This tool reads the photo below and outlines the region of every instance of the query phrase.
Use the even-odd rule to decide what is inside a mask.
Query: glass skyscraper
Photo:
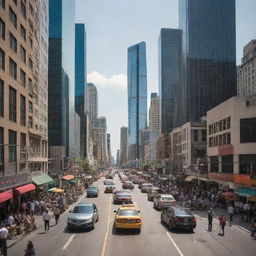
[[[159,49],[159,85],[160,107],[160,133],[169,133],[175,126],[176,117],[177,109],[177,90],[180,83],[180,64],[181,42],[181,37],[182,31],[178,29],[168,29],[163,28],[160,33],[158,51]]]
[[[49,85],[48,94],[48,101],[49,147],[54,147],[61,153],[59,154],[72,157],[75,156],[79,156],[80,119],[76,113],[74,104],[75,96],[74,80],[75,60],[75,1],[63,0],[49,0],[49,56],[48,81]]]
[[[182,39],[181,78],[182,79],[178,94],[178,100],[180,104],[178,109],[179,125],[188,121],[197,121],[210,109],[236,94],[236,30],[235,7],[235,0],[179,0],[179,28],[183,30]]]
[[[86,62],[86,36],[85,25],[83,24],[75,24],[75,110],[78,115],[79,115],[80,119],[80,152],[81,156],[86,157],[86,146],[85,148],[86,143],[85,138],[86,140],[85,132],[86,134],[85,119],[85,88],[87,81],[86,82],[87,77]]]
[[[147,79],[146,56],[146,46],[145,42],[141,42],[128,48],[128,158],[131,162],[137,159],[140,159],[139,152],[139,131],[147,129]]]

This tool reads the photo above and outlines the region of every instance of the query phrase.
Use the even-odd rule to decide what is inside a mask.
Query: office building
[[[93,125],[98,116],[98,98],[97,87],[92,83],[87,83],[85,93],[86,97],[85,104],[85,110],[88,114],[91,122],[92,124]]]
[[[121,127],[120,132],[120,166],[124,166],[123,167],[127,166],[128,154],[128,128],[126,127]]]
[[[151,93],[151,98],[149,112],[149,130],[154,131],[160,132],[159,131],[159,126],[160,122],[159,118],[160,110],[159,105],[160,107],[159,96],[158,98],[157,93]]]
[[[159,40],[158,45],[159,43],[159,64],[159,85],[160,107],[160,133],[166,133],[170,132],[174,128],[175,128],[177,116],[177,91],[180,84],[180,65],[181,43],[181,39],[182,31],[178,29],[163,28],[160,33]]]
[[[80,121],[80,154],[82,158],[87,156],[86,140],[85,113],[85,88],[87,81],[86,57],[86,33],[84,24],[75,24],[75,112],[79,115]]]
[[[110,167],[111,163],[111,134],[107,133],[107,159],[108,157],[107,161]]]
[[[256,94],[256,39],[252,40],[244,47],[243,52],[243,56],[241,60],[241,64],[238,66],[237,71],[237,92],[238,96],[251,96]]]
[[[236,33],[235,0],[218,1],[206,0],[179,0],[179,27],[182,31],[181,69],[181,85],[178,91],[178,100],[179,104],[178,109],[181,113],[178,113],[179,124],[183,124],[190,121],[199,121],[201,116],[205,116],[207,111],[236,94]]]
[[[139,131],[147,129],[147,79],[146,56],[146,46],[145,42],[141,42],[128,48],[128,161],[135,161],[140,158],[139,151]]]

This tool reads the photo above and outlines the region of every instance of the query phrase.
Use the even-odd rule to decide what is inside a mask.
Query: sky
[[[161,28],[178,28],[178,0],[76,0],[76,23],[85,23],[87,36],[87,81],[92,82],[97,86],[98,92],[99,116],[106,116],[108,132],[111,134],[111,145],[112,155],[116,157],[116,152],[120,145],[120,127],[128,125],[127,98],[127,48],[141,41],[145,41],[147,49],[147,66],[148,100],[151,92],[158,92],[158,39]],[[256,38],[256,0],[236,0],[236,28],[237,64],[240,64],[243,48],[250,40]]]

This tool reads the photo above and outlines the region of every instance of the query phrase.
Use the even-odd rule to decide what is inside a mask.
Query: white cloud
[[[127,86],[127,77],[125,74],[121,74],[113,75],[109,78],[102,74],[97,71],[93,71],[87,75],[87,81],[95,84],[96,86],[108,89],[115,89],[122,90],[126,90]]]

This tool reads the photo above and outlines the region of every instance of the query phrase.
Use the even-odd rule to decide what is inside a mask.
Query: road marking
[[[110,200],[109,209],[108,216],[107,229],[105,235],[102,249],[101,256],[104,256],[105,254],[107,241],[109,230],[110,223],[110,219],[111,203],[111,198],[110,196]]]
[[[183,254],[173,239],[169,233],[170,232],[166,232],[167,234],[167,235],[172,242],[178,252],[180,256],[185,256]]]
[[[73,234],[73,236],[72,234],[66,243],[62,248],[62,250],[65,250],[69,245],[71,243],[75,236],[75,234]]]

